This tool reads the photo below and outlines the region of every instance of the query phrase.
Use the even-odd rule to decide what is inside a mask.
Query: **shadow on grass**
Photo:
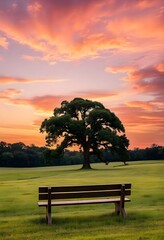
[[[67,227],[72,228],[79,227],[84,229],[89,226],[90,227],[102,227],[111,225],[112,226],[117,226],[130,225],[143,223],[142,224],[149,222],[150,219],[151,221],[151,217],[148,213],[130,212],[126,218],[121,217],[114,214],[116,213],[97,215],[92,216],[94,215],[85,216],[87,215],[63,216],[53,216],[52,219],[52,225],[56,225],[55,226],[67,228]],[[46,222],[44,217],[33,218],[30,221],[37,225],[42,225],[47,226]]]
[[[127,172],[127,168],[125,168],[129,165],[124,166],[126,165],[116,165],[118,166],[113,166],[110,168],[105,168],[99,169],[101,168],[97,169],[99,168],[94,168],[91,170],[100,171],[109,171],[107,172],[112,171],[122,171],[126,170]]]

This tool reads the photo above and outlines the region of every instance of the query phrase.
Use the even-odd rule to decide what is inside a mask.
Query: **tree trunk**
[[[84,161],[82,168],[80,169],[92,169],[90,163],[85,163]]]
[[[90,163],[90,158],[89,151],[84,151],[84,160],[83,165],[81,169],[92,169]]]

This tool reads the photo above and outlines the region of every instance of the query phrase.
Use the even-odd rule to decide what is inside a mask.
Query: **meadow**
[[[163,230],[164,222],[164,210],[163,206],[164,200],[164,193],[163,189],[164,181],[164,161],[136,161],[124,166],[119,163],[111,163],[107,166],[103,164],[92,164],[93,170],[80,170],[80,166],[42,167],[44,168],[0,168],[0,240],[46,240],[92,240],[160,240],[164,239],[164,234]],[[131,202],[126,204],[127,219],[124,219],[120,216],[114,216],[114,204],[108,204],[57,207],[53,207],[52,211],[53,221],[53,225],[46,225],[45,220],[45,208],[40,208],[37,206],[38,196],[38,186],[57,185],[104,184],[102,183],[132,183],[132,189]]]

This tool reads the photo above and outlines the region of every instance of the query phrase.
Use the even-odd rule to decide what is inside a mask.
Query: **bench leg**
[[[48,208],[47,206],[46,209],[46,223],[48,224],[52,224],[52,223],[51,210],[49,213]]]
[[[116,215],[120,215],[120,203],[119,202],[115,202],[115,213]]]
[[[122,208],[121,211],[121,215],[125,218],[126,217],[126,213],[124,208]]]
[[[116,215],[120,215],[121,212],[121,215],[125,218],[126,217],[126,213],[124,207],[121,207],[121,206],[120,202],[116,202],[115,205],[115,213]]]
[[[125,208],[124,209],[125,203],[125,184],[123,184],[121,185],[121,189],[120,204],[120,210],[121,214],[125,219],[126,215]]]

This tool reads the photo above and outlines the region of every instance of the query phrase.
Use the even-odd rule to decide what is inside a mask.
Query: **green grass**
[[[46,240],[91,240],[89,239],[98,240],[160,240],[164,239],[163,228],[164,222],[163,209],[164,193],[163,188],[164,180],[163,161],[147,161],[143,162],[131,162],[126,166],[121,166],[120,163],[114,163],[107,166],[100,164],[93,165],[94,170],[79,170],[80,166],[74,166],[52,167],[22,169],[4,168],[0,168],[0,239],[5,240]],[[120,183],[124,183],[128,182],[132,183],[132,189],[131,202],[126,204],[126,210],[128,215],[126,219],[114,215],[114,204],[106,205],[101,204],[97,205],[53,207],[53,225],[45,225],[45,209],[37,207],[38,190],[38,186],[45,185],[93,184],[114,183]]]

